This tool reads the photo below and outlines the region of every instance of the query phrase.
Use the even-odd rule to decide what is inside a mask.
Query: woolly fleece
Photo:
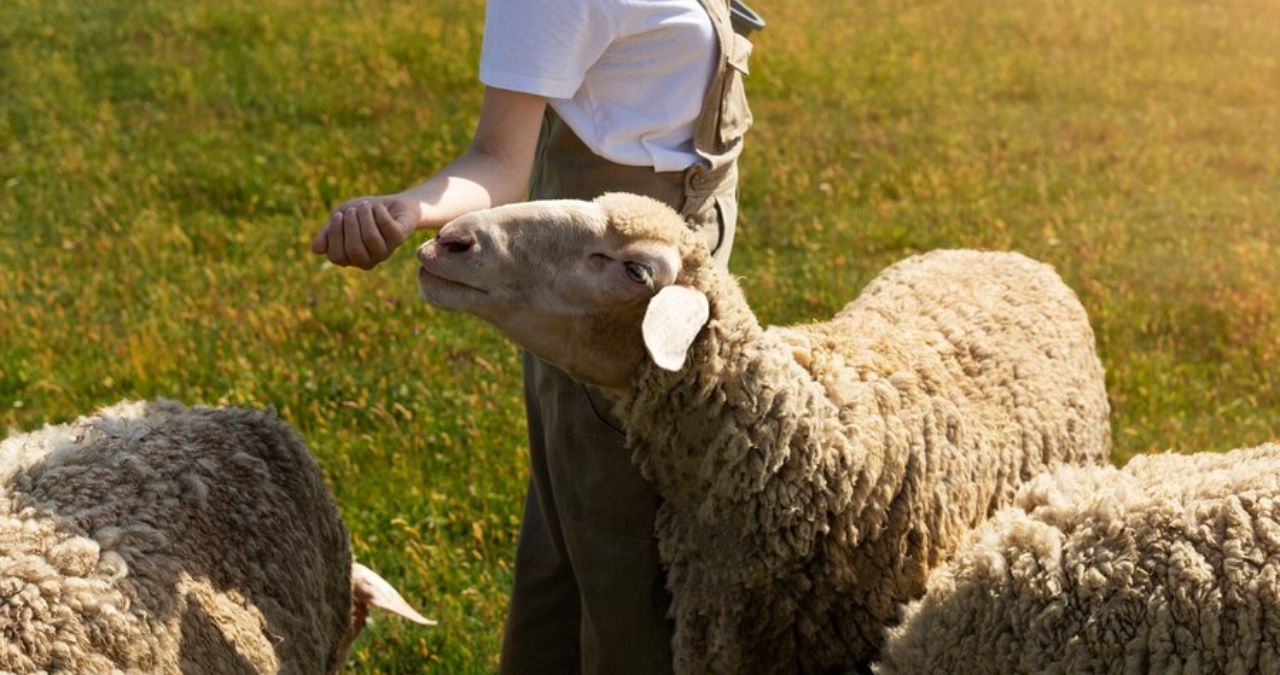
[[[673,599],[675,670],[681,674],[839,671],[863,664],[879,653],[885,626],[895,620],[899,604],[922,595],[927,571],[941,563],[965,533],[1011,500],[1020,483],[1060,463],[1101,463],[1109,455],[1109,424],[1103,372],[1085,310],[1050,267],[1016,254],[949,250],[913,257],[886,270],[830,322],[763,330],[733,277],[711,264],[705,248],[670,210],[644,198],[613,194],[597,200],[611,216],[610,230],[625,238],[679,241],[683,269],[677,283],[697,289],[709,298],[711,319],[692,345],[686,367],[670,373],[646,360],[615,408],[627,428],[636,463],[663,497],[655,528]]]
[[[926,597],[907,608],[905,623],[891,632],[881,673],[1203,673],[1280,673],[1280,443],[1224,453],[1136,456],[1124,469],[1065,467],[1024,485],[1014,503],[973,534],[954,560],[930,575]]]
[[[347,533],[317,465],[296,433],[275,417],[249,410],[190,408],[163,401],[122,403],[71,423],[12,437],[0,443],[0,671],[98,673],[125,672],[205,674],[333,672],[351,622],[351,557]]]

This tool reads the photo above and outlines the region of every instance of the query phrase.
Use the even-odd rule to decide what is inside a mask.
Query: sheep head
[[[647,353],[660,368],[680,370],[689,347],[708,318],[708,301],[696,282],[711,261],[704,245],[693,235],[676,212],[658,201],[635,195],[611,193],[592,201],[560,200],[514,204],[468,214],[449,223],[418,250],[420,297],[436,307],[465,311],[491,322],[517,343],[581,381],[607,389],[624,389]]]

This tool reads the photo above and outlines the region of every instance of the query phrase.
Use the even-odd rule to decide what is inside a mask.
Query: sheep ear
[[[426,618],[413,609],[389,583],[370,569],[358,563],[354,563],[352,568],[353,588],[353,598],[357,605],[357,613],[364,614],[369,606],[377,607],[422,625],[436,625],[435,621]]]
[[[650,301],[642,323],[642,334],[645,346],[655,364],[668,371],[678,371],[683,367],[688,350],[702,327],[707,323],[709,316],[709,302],[704,294],[688,287],[672,285],[661,289]]]

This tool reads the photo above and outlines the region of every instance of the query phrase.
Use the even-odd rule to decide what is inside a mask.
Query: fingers
[[[344,266],[349,264],[346,255],[344,241],[344,213],[339,211],[334,213],[330,225],[327,229],[327,246],[326,251],[328,259],[336,265]]]
[[[343,232],[343,241],[345,245],[346,258],[350,265],[363,269],[370,269],[372,265],[368,251],[365,246],[360,228],[360,218],[359,211],[368,209],[367,203],[360,203],[344,209]]]
[[[366,269],[371,268],[386,259],[389,255],[388,246],[375,223],[375,211],[378,206],[370,206],[366,201],[358,210],[358,217],[361,239],[368,254],[368,265]]]
[[[341,212],[335,211],[329,218],[325,225],[316,236],[311,244],[311,249],[314,254],[325,254],[328,249],[328,244],[329,230],[334,227],[340,226],[341,220]]]
[[[378,231],[390,250],[399,246],[407,238],[402,226],[398,223],[383,204],[375,204],[373,211],[374,220]]]

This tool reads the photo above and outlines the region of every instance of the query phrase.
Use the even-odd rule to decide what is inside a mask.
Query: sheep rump
[[[301,439],[288,425],[265,413],[238,409],[185,408],[175,402],[122,403],[76,421],[12,437],[0,444],[0,672],[319,673],[340,669],[351,624],[352,598],[351,555],[347,533],[319,469]]]
[[[975,532],[952,561],[931,575],[925,597],[907,607],[903,624],[891,631],[880,673],[949,673],[1280,673],[1280,443],[1224,453],[1136,456],[1123,470],[1107,467],[1064,467],[1024,485],[1012,505]]]

